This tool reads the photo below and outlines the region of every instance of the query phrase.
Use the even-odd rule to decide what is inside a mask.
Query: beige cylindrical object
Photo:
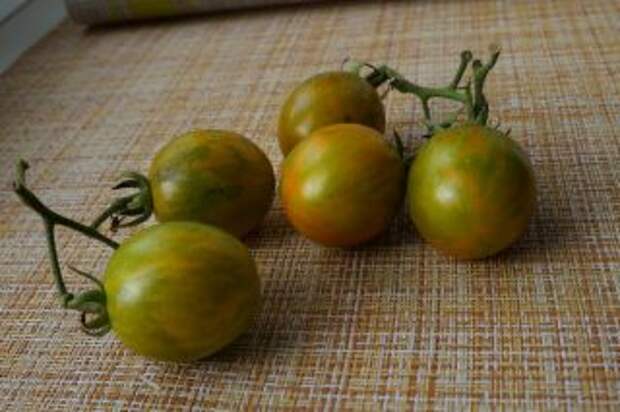
[[[91,25],[142,19],[157,18],[191,14],[251,7],[256,7],[279,4],[286,4],[316,1],[320,0],[65,0],[68,12],[75,22]]]

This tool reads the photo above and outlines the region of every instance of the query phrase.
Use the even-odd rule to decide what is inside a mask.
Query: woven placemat
[[[413,408],[429,409],[611,410],[620,409],[620,140],[620,48],[619,35],[620,5],[617,1],[419,1],[404,2],[344,2],[237,12],[188,19],[92,30],[65,23],[30,51],[0,79],[0,401],[3,410],[159,410],[212,408],[216,410],[279,409],[400,410]],[[345,55],[390,64],[423,83],[443,83],[450,77],[462,48],[482,54],[490,42],[502,43],[504,53],[487,83],[493,112],[528,152],[536,169],[540,198],[537,213],[525,237],[506,253],[484,261],[462,262],[440,255],[414,233],[402,212],[385,235],[365,247],[350,251],[318,247],[296,234],[286,222],[278,199],[260,231],[246,240],[261,269],[265,305],[253,328],[226,350],[207,360],[191,364],[168,364],[147,360],[127,351],[111,334],[100,340],[81,334],[75,314],[60,309],[52,284],[40,220],[20,205],[10,190],[14,160],[20,156],[31,161],[30,184],[52,207],[86,221],[107,204],[119,172],[130,168],[145,171],[155,151],[174,135],[192,128],[223,128],[241,132],[260,144],[278,169],[281,159],[275,134],[277,113],[287,91],[307,76],[339,66]],[[66,230],[58,236],[64,262],[101,274],[110,252]],[[411,99],[392,93],[386,100],[389,123],[406,135],[422,133],[411,114]],[[83,284],[72,276],[72,289]]]

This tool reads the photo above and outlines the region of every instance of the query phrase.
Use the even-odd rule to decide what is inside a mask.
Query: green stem
[[[429,101],[433,98],[442,98],[463,104],[468,110],[472,103],[467,94],[457,88],[471,59],[471,52],[466,51],[461,54],[461,62],[456,74],[448,87],[427,87],[416,84],[408,80],[397,71],[385,65],[376,69],[376,72],[381,73],[375,77],[388,77],[390,86],[402,93],[413,94],[418,97],[421,103],[425,120],[430,132],[433,133],[435,129],[433,123]]]
[[[18,163],[18,177],[14,184],[14,190],[23,203],[37,213],[44,221],[48,225],[52,226],[59,225],[67,227],[76,231],[86,236],[99,241],[115,249],[120,245],[113,240],[105,236],[94,229],[59,214],[51,210],[40,201],[37,196],[26,187],[25,182],[24,175],[29,165],[23,160]]]
[[[410,93],[416,95],[422,100],[427,100],[434,97],[440,97],[458,102],[465,103],[464,94],[450,87],[441,88],[421,86],[411,82],[405,78],[398,72],[386,66],[381,66],[378,70],[383,71],[390,79],[390,83],[392,87],[403,93]]]
[[[45,219],[44,223],[48,248],[48,252],[51,263],[54,280],[57,290],[63,302],[63,306],[66,307],[69,300],[73,299],[73,294],[68,292],[61,273],[56,244],[55,240],[54,225]]]
[[[387,67],[381,67],[391,78],[390,85],[402,93],[406,93],[413,94],[418,97],[421,103],[424,117],[428,129],[431,134],[435,134],[436,126],[433,122],[429,101],[433,98],[442,98],[460,103],[466,107],[470,112],[471,101],[464,92],[452,87],[455,81],[457,85],[462,78],[462,73],[457,74],[450,86],[443,88],[426,87],[415,84],[409,81],[397,72]]]
[[[487,99],[483,92],[486,79],[489,72],[495,66],[500,54],[500,50],[498,46],[492,45],[490,49],[491,56],[489,61],[485,65],[479,60],[475,60],[472,64],[473,73],[474,91],[473,99],[474,103],[472,120],[483,125],[485,125],[488,119],[489,108]]]
[[[472,60],[473,56],[472,51],[466,50],[461,53],[461,61],[454,78],[448,87],[452,89],[456,89],[460,83],[465,72],[468,66],[470,61]]]
[[[105,305],[106,297],[101,283],[90,275],[85,276],[97,284],[97,289],[88,291],[75,295],[67,290],[60,266],[55,237],[55,225],[65,226],[115,249],[119,247],[118,243],[106,237],[92,228],[56,213],[42,203],[36,195],[27,188],[25,181],[25,173],[29,166],[25,161],[20,160],[17,165],[17,177],[13,184],[14,191],[23,203],[42,218],[45,229],[49,256],[56,288],[61,298],[63,307],[77,310],[82,312],[82,326],[88,333],[102,335],[111,329]],[[87,313],[94,314],[95,318],[88,323],[84,321]]]
[[[400,135],[396,129],[394,129],[394,133],[395,147],[398,154],[400,158],[404,161],[405,159],[405,153],[403,141]]]
[[[497,62],[500,52],[499,46],[491,46],[491,59],[484,65],[479,59],[472,62],[473,56],[470,50],[463,51],[460,56],[460,63],[454,76],[447,87],[427,87],[416,84],[408,80],[397,71],[385,65],[377,67],[367,64],[356,64],[356,70],[364,66],[371,68],[372,72],[365,77],[373,86],[377,87],[387,82],[391,88],[395,89],[402,93],[414,95],[420,100],[425,121],[431,134],[438,128],[450,127],[457,119],[433,123],[429,101],[434,98],[440,98],[453,101],[462,104],[469,121],[485,125],[488,119],[489,110],[487,101],[483,91],[485,81],[488,74]],[[473,76],[463,88],[459,86],[466,72],[471,61]]]
[[[474,110],[473,97],[471,91],[471,83],[469,80],[464,90],[464,93],[466,97],[468,104],[465,105],[466,113],[467,111],[467,116],[469,120],[475,119],[475,114]]]

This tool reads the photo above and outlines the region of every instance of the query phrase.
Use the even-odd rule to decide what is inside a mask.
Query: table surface
[[[65,22],[0,77],[0,397],[3,410],[130,409],[214,408],[219,410],[270,409],[460,409],[468,407],[538,410],[618,410],[620,406],[620,145],[618,134],[620,115],[620,4],[616,1],[424,1],[346,2],[235,12],[177,20],[92,29]],[[15,159],[22,156],[31,163],[31,186],[53,207],[86,222],[108,202],[120,170],[146,170],[155,151],[176,134],[195,128],[227,128],[247,135],[266,151],[277,171],[282,159],[277,146],[275,119],[285,94],[307,76],[338,67],[345,56],[387,63],[424,84],[441,84],[451,76],[461,50],[469,47],[480,55],[491,41],[503,45],[503,54],[487,83],[493,118],[501,120],[532,158],[539,189],[538,210],[524,238],[508,251],[487,260],[464,262],[441,255],[419,239],[402,211],[384,236],[356,250],[326,249],[306,241],[288,226],[277,198],[262,228],[246,240],[261,270],[265,304],[252,329],[227,349],[209,359],[191,364],[169,364],[144,359],[125,349],[112,334],[98,340],[81,334],[75,313],[60,309],[52,284],[42,228],[38,218],[21,206],[10,190]],[[58,233],[63,262],[101,274],[110,252],[68,231]],[[410,98],[392,93],[385,99],[389,125],[412,137],[422,134]],[[72,276],[70,288],[78,289],[86,284]]]

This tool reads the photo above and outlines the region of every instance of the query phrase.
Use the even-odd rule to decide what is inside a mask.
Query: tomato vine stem
[[[461,52],[459,66],[450,83],[444,87],[430,87],[417,84],[407,79],[397,71],[386,65],[376,67],[368,63],[348,62],[350,70],[360,74],[362,68],[366,67],[372,70],[365,78],[375,88],[387,83],[389,88],[395,89],[402,93],[415,95],[420,101],[426,125],[431,135],[438,129],[451,127],[456,121],[461,110],[457,111],[451,119],[442,121],[438,123],[433,121],[429,103],[431,99],[438,98],[454,101],[463,105],[463,109],[466,113],[469,121],[485,125],[488,120],[489,109],[488,102],[483,91],[485,81],[488,74],[495,65],[500,55],[500,50],[499,46],[491,45],[490,50],[490,60],[484,64],[478,59],[473,60],[473,53],[468,50]],[[463,86],[459,86],[471,62],[472,75]]]
[[[393,132],[396,150],[401,160],[405,161],[405,151],[403,141],[400,135],[396,129],[394,129]]]
[[[466,50],[461,53],[461,59],[459,67],[452,81],[448,87],[453,90],[458,87],[467,68],[473,57],[472,51]]]
[[[20,160],[17,164],[16,178],[13,184],[13,190],[23,203],[41,217],[45,228],[49,259],[52,267],[52,271],[56,288],[60,296],[62,305],[64,308],[77,310],[81,312],[81,322],[83,330],[90,334],[99,336],[108,332],[111,328],[105,304],[106,298],[102,283],[92,275],[70,267],[73,271],[95,283],[98,288],[77,294],[70,293],[66,288],[59,262],[55,236],[55,229],[56,225],[64,226],[107,245],[114,249],[118,248],[119,244],[100,233],[95,229],[56,213],[48,207],[26,186],[25,178],[26,170],[30,167],[26,161]],[[87,315],[92,315],[92,319],[87,319]]]
[[[474,101],[473,112],[474,118],[469,120],[485,125],[487,123],[489,111],[488,102],[483,92],[484,84],[487,76],[490,71],[495,65],[501,52],[499,47],[493,44],[490,48],[491,55],[490,60],[484,65],[480,60],[476,60],[472,63],[474,87]]]

